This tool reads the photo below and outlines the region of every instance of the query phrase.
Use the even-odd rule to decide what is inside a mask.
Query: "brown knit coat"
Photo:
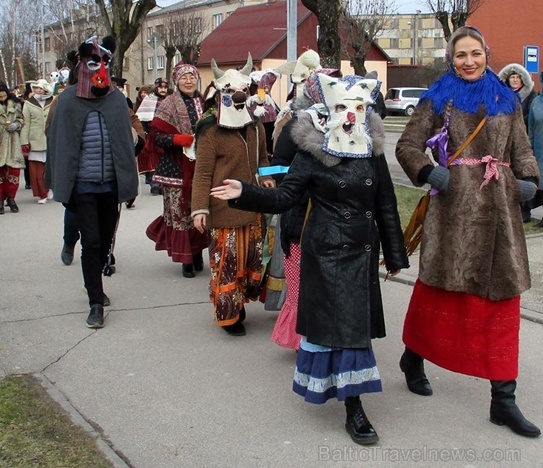
[[[450,183],[447,192],[432,196],[424,226],[421,248],[419,277],[425,284],[451,291],[465,292],[494,300],[501,300],[519,295],[531,287],[526,245],[519,204],[519,188],[516,180],[531,176],[539,179],[539,172],[526,132],[519,103],[514,114],[488,117],[486,124],[460,157],[480,159],[487,155],[491,155],[500,161],[510,163],[510,167],[499,166],[499,180],[492,179],[488,185],[480,189],[485,171],[485,165],[454,165],[450,167]],[[432,162],[431,157],[425,151],[425,141],[441,129],[444,117],[433,114],[431,101],[426,101],[417,108],[397,144],[396,155],[400,164],[414,185],[420,186],[417,176],[422,168]],[[474,115],[463,113],[453,107],[449,129],[449,150],[452,154],[466,139],[484,116],[484,112],[480,111]]]
[[[237,227],[247,225],[255,221],[257,214],[234,209],[229,207],[227,201],[220,200],[209,195],[211,188],[222,184],[224,179],[234,179],[246,182],[256,183],[255,175],[259,167],[269,166],[269,161],[267,156],[265,131],[262,124],[258,122],[258,145],[257,141],[257,131],[251,124],[246,127],[246,141],[241,135],[239,131],[221,128],[214,123],[198,136],[196,150],[196,164],[192,192],[192,215],[203,213],[207,214],[206,227],[211,228]],[[272,179],[268,177],[259,180]]]

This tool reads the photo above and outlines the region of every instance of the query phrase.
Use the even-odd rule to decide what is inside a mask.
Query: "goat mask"
[[[218,92],[217,107],[217,126],[232,129],[237,129],[242,128],[253,122],[252,117],[247,108],[247,100],[249,96],[249,88],[251,83],[251,79],[249,75],[252,69],[252,59],[249,53],[246,65],[240,70],[229,69],[225,71],[220,70],[213,58],[211,61],[211,66],[214,76],[213,84],[215,91],[211,96],[215,96]]]

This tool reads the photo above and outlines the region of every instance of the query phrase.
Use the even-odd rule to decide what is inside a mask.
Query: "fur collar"
[[[327,167],[332,167],[340,163],[343,159],[323,152],[324,134],[316,130],[309,115],[305,113],[301,112],[297,114],[297,121],[293,124],[291,136],[293,140],[300,150],[310,153],[317,160]],[[385,133],[383,123],[380,117],[372,110],[368,116],[370,135],[372,139],[373,149],[373,156],[384,155]]]
[[[515,73],[519,75],[523,82],[523,86],[517,93],[522,103],[534,89],[534,83],[530,75],[526,69],[519,64],[514,63],[505,66],[498,74],[499,78],[503,81],[509,86],[508,81],[509,76]]]

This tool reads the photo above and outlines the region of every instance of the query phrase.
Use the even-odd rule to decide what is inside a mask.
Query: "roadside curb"
[[[36,378],[45,389],[50,397],[61,406],[63,410],[67,413],[72,422],[84,430],[94,441],[99,449],[103,454],[112,464],[115,468],[132,468],[131,465],[127,464],[122,458],[104,439],[103,435],[95,429],[59,390],[55,386],[46,376],[41,373],[33,373],[32,376]]]

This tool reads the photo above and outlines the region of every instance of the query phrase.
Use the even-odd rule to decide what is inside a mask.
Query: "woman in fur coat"
[[[392,181],[383,152],[384,132],[382,121],[369,107],[379,89],[378,81],[354,76],[335,78],[316,72],[318,90],[322,103],[299,112],[291,130],[291,136],[298,150],[287,174],[278,188],[265,190],[234,180],[226,180],[225,185],[214,188],[211,194],[220,199],[231,200],[232,207],[275,213],[286,211],[296,205],[308,190],[310,195],[311,207],[301,239],[300,287],[296,332],[302,335],[292,389],[308,402],[320,404],[332,398],[345,402],[347,416],[345,428],[354,442],[360,444],[377,443],[378,436],[365,414],[359,396],[364,393],[381,391],[381,381],[371,343],[373,338],[385,337],[384,314],[379,282],[379,252],[382,247],[387,270],[393,275],[408,265]]]
[[[406,348],[400,362],[409,390],[420,395],[432,395],[432,389],[424,373],[423,358],[451,371],[491,380],[490,421],[496,424],[508,426],[518,434],[533,437],[540,435],[540,430],[524,418],[515,403],[515,395],[518,361],[520,315],[520,294],[530,288],[527,252],[519,203],[532,197],[536,191],[539,172],[526,132],[519,100],[488,66],[488,51],[484,38],[475,28],[462,27],[452,35],[446,50],[451,69],[423,95],[396,148],[397,159],[413,183],[418,186],[429,183],[433,190],[423,229],[419,274],[405,319],[403,337]],[[482,129],[451,165],[447,160],[468,138],[485,118]],[[427,147],[433,147],[440,128],[442,139],[436,167],[425,151]]]
[[[24,122],[21,105],[19,101],[10,91],[4,82],[0,82],[0,214],[4,214],[4,203],[5,201],[11,212],[16,213],[20,211],[15,201],[15,197],[19,186],[19,182],[20,170],[26,166],[21,148],[19,132],[23,126]]]

